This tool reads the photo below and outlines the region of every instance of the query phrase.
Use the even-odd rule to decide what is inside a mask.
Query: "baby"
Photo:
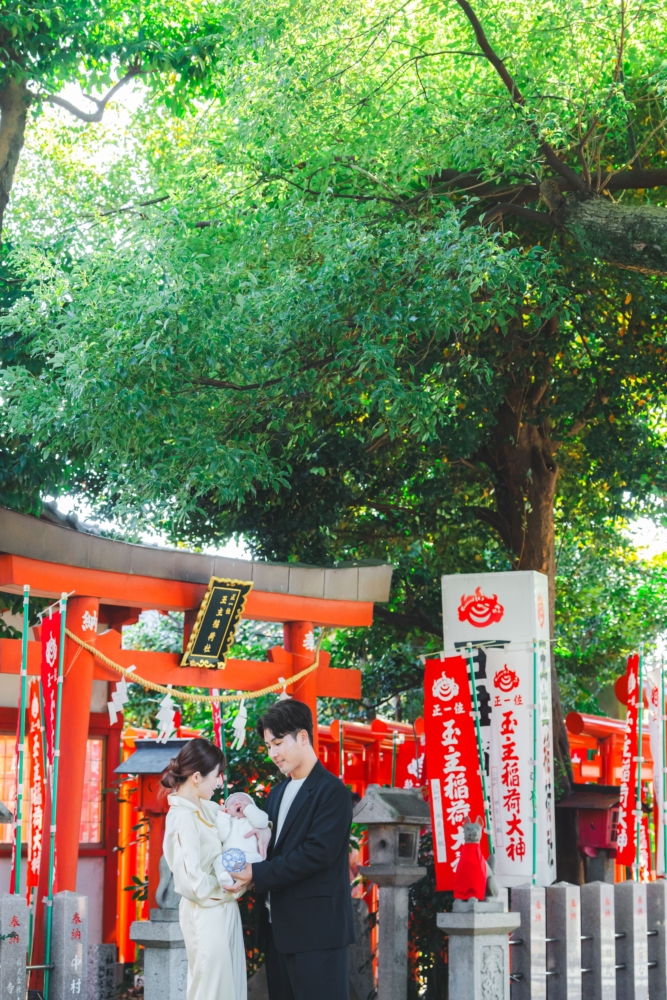
[[[232,848],[238,849],[245,855],[246,863],[256,863],[264,860],[266,854],[265,846],[257,835],[247,837],[246,834],[269,828],[269,815],[257,807],[249,795],[240,792],[229,795],[216,817],[216,827],[222,843],[223,853]],[[234,880],[232,874],[224,869],[220,856],[214,864],[215,872],[221,887],[231,886]]]

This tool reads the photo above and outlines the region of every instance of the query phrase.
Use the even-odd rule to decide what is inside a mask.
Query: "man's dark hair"
[[[273,704],[257,721],[257,732],[263,740],[265,730],[270,730],[274,737],[279,738],[290,735],[295,738],[301,730],[306,730],[311,746],[313,742],[313,720],[311,710],[306,704],[294,699],[286,699]]]

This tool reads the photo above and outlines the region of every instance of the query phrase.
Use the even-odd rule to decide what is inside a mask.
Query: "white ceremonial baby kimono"
[[[258,849],[257,837],[246,837],[245,835],[254,829],[266,829],[269,824],[268,814],[252,803],[248,803],[245,807],[245,817],[233,817],[219,809],[215,821],[222,845],[222,853],[232,848],[237,848],[245,854],[246,863],[253,864],[264,860]],[[225,871],[219,858],[214,864],[215,873],[221,886],[230,886],[233,882],[233,877],[229,872]]]
[[[173,874],[175,891],[180,894],[179,921],[184,938],[188,962],[187,1000],[247,1000],[246,960],[240,914],[235,896],[221,888],[213,864],[220,856],[222,845],[216,822],[220,809],[216,803],[200,801],[199,807],[176,793],[168,796],[170,808],[166,818],[166,829],[164,841],[164,855]]]

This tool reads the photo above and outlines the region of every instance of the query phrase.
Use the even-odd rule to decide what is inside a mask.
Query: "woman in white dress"
[[[173,874],[175,890],[180,894],[179,921],[184,938],[188,962],[187,1000],[247,1000],[246,966],[240,912],[235,896],[221,887],[215,872],[221,853],[221,841],[215,823],[215,816],[220,807],[210,800],[220,781],[220,775],[225,766],[224,753],[207,739],[194,739],[187,742],[162,775],[162,785],[171,790],[164,842],[164,855]]]

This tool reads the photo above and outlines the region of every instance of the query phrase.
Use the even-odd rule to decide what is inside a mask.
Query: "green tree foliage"
[[[319,561],[389,558],[398,564],[395,597],[377,632],[391,650],[365,696],[370,706],[388,698],[438,636],[438,573],[474,567],[536,569],[557,580],[557,536],[569,594],[562,606],[561,662],[568,675],[592,676],[595,656],[619,656],[637,633],[597,619],[609,634],[596,649],[569,641],[593,591],[576,541],[591,539],[610,568],[602,590],[617,600],[613,567],[626,558],[613,529],[635,512],[661,516],[665,482],[665,269],[661,227],[665,225],[664,20],[656,3],[605,4],[593,14],[580,0],[542,4],[497,0],[476,12],[464,0],[395,6],[387,0],[370,8],[280,0],[267,7],[242,4],[205,82],[210,99],[177,119],[150,93],[133,118],[132,142],[110,172],[104,200],[88,219],[77,218],[77,193],[45,195],[44,218],[70,220],[70,230],[49,241],[47,221],[33,238],[18,229],[13,267],[27,278],[1,326],[32,362],[5,365],[1,382],[8,430],[47,458],[67,456],[67,481],[100,508],[130,522],[144,519],[183,540],[210,541],[241,530],[262,557]],[[378,664],[380,643],[349,638],[347,649]],[[642,605],[631,558],[625,583]],[[86,212],[105,185],[86,184]],[[50,161],[57,177],[72,168]]]

